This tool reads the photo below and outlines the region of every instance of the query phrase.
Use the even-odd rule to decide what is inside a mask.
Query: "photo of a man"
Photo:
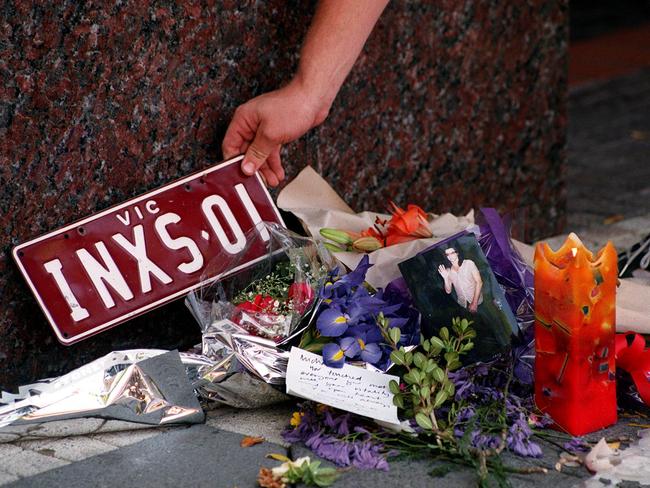
[[[515,317],[506,300],[502,289],[499,285],[475,236],[467,231],[439,242],[417,255],[399,264],[399,268],[410,291],[417,309],[421,312],[421,329],[424,336],[429,337],[438,333],[441,327],[448,326],[455,317],[464,318],[471,322],[476,333],[475,346],[464,358],[467,363],[490,360],[497,354],[508,349],[512,335],[519,333]]]
[[[482,292],[483,282],[479,270],[474,262],[469,259],[463,259],[454,247],[450,247],[444,250],[445,255],[451,266],[447,267],[441,264],[438,268],[438,272],[444,281],[444,287],[447,294],[451,294],[453,289],[455,293],[455,298],[458,304],[473,313],[476,313],[479,305],[483,302],[483,296]]]

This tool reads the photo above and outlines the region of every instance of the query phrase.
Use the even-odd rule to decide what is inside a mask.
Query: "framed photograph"
[[[461,233],[440,242],[414,257],[399,264],[400,270],[412,294],[415,305],[422,314],[422,331],[426,338],[436,334],[441,327],[450,325],[453,317],[467,318],[473,322],[472,326],[476,331],[475,347],[465,357],[464,363],[486,361],[509,348],[512,335],[517,335],[518,329],[515,317],[507,302],[503,291],[499,285],[474,234]]]

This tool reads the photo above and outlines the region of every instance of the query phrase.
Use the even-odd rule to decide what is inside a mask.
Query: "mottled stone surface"
[[[300,43],[313,12],[314,3],[275,0],[154,2],[129,0],[114,3],[65,1],[56,3],[4,2],[0,4],[0,222],[2,233],[0,264],[0,386],[6,387],[62,372],[112,350],[136,346],[187,347],[198,340],[198,328],[181,304],[171,305],[66,349],[58,344],[9,257],[10,247],[217,161],[221,139],[235,106],[286,81],[296,67]],[[477,205],[495,205],[502,209],[525,208],[530,239],[559,232],[564,222],[564,192],[567,1],[539,0],[515,4],[504,0],[485,2],[391,2],[337,100],[326,123],[296,143],[286,147],[284,159],[290,178],[306,164],[313,164],[356,209],[382,209],[387,198],[420,204],[432,211],[464,212]]]

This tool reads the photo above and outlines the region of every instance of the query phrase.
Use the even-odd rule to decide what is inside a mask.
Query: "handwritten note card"
[[[398,425],[397,408],[392,402],[393,396],[388,386],[390,380],[399,380],[396,376],[374,372],[346,364],[341,368],[331,368],[323,364],[322,357],[292,346],[289,359],[286,378],[287,394],[298,396],[357,414]]]

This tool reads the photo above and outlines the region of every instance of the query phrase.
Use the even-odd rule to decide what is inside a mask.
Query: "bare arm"
[[[473,298],[469,308],[472,312],[476,312],[478,307],[478,302],[481,295],[483,282],[478,269],[474,264],[471,271],[472,277],[476,284]]]
[[[277,186],[284,177],[280,156],[281,146],[298,138],[306,132],[324,121],[340,88],[362,49],[376,22],[389,0],[321,0],[318,5],[314,17],[303,44],[299,66],[295,77],[284,87],[257,97],[238,107],[225,135],[222,146],[223,154],[226,159],[245,152],[242,169],[249,176],[259,168],[270,186]]]
[[[446,293],[450,294],[452,290],[452,286],[450,274],[450,269],[445,267],[444,265],[439,265],[438,270],[439,274],[441,275],[444,281],[444,285]]]

